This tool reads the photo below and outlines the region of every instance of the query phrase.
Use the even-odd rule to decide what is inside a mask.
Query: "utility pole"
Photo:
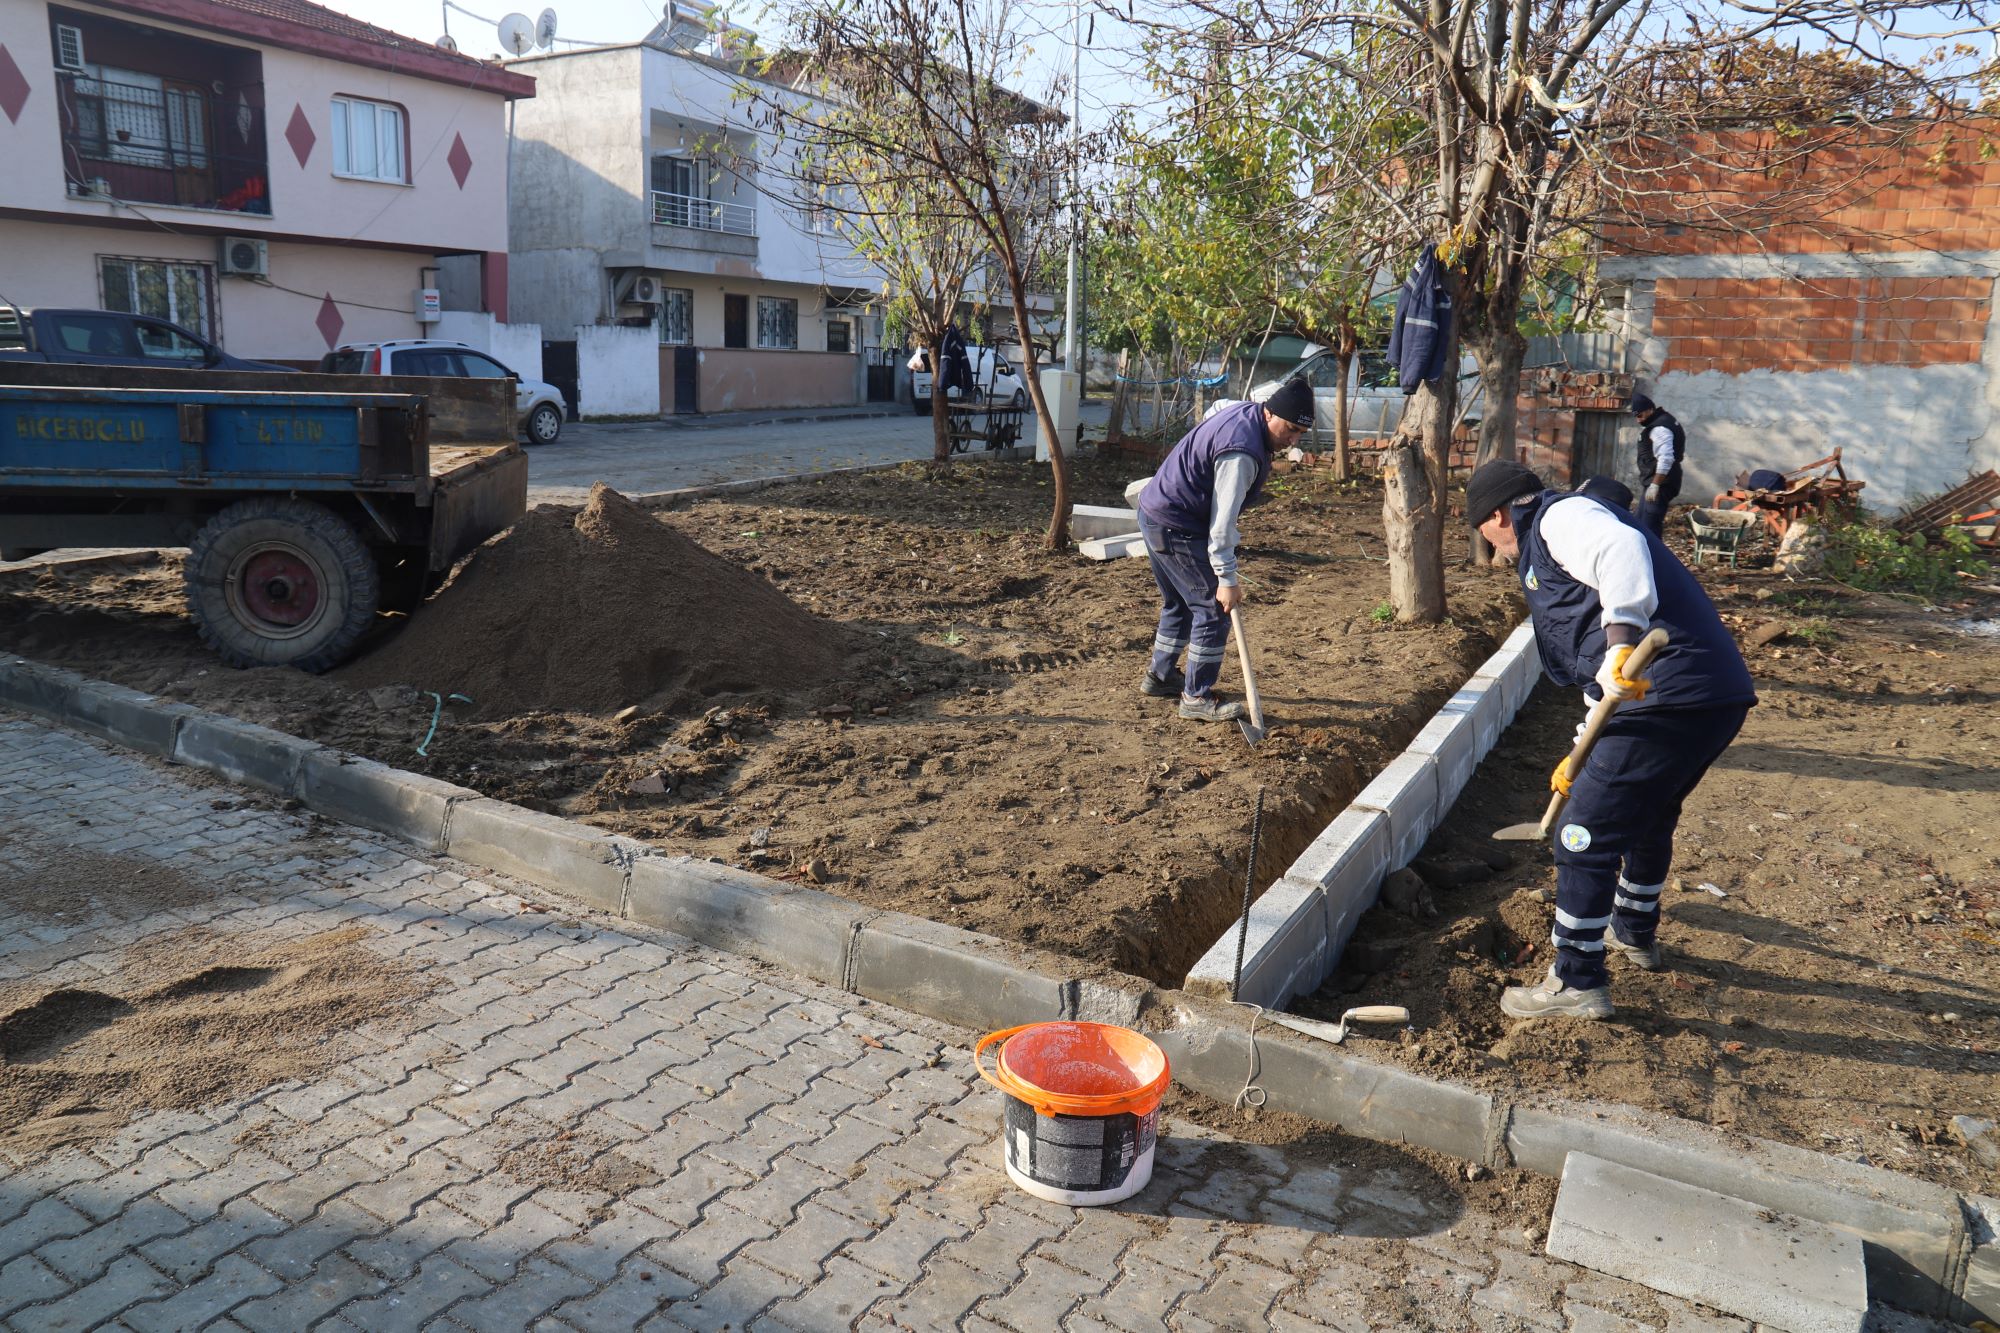
[[[1081,294],[1080,121],[1080,51],[1082,39],[1082,17],[1081,0],[1073,0],[1071,119],[1070,225],[1064,314],[1063,369],[1070,373],[1081,373],[1082,332],[1080,315]]]

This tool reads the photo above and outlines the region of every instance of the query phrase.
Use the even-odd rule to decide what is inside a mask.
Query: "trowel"
[[[1388,1005],[1371,1005],[1352,1008],[1345,1011],[1337,1024],[1276,1013],[1266,1014],[1270,1020],[1297,1032],[1336,1044],[1342,1044],[1346,1036],[1349,1022],[1407,1024],[1410,1017],[1407,1007]]]
[[[1593,705],[1582,733],[1565,762],[1567,775],[1573,780],[1580,774],[1602,732],[1619,704],[1606,696]],[[1491,834],[1492,839],[1503,841],[1538,841],[1548,839],[1568,799],[1564,792],[1554,791],[1541,821],[1519,823],[1502,828]],[[1654,628],[1647,633],[1633,650],[1625,665],[1624,673],[1628,679],[1637,679],[1670,639],[1664,629]]]
[[[1238,718],[1239,726],[1248,744],[1254,746],[1266,736],[1260,701],[1249,653],[1241,607],[1231,609],[1230,616],[1245,687],[1245,716]]]

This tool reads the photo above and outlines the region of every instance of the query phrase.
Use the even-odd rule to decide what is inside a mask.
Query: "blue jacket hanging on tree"
[[[1438,379],[1446,370],[1445,363],[1453,316],[1452,302],[1433,243],[1426,243],[1417,263],[1399,291],[1387,354],[1389,360],[1398,370],[1400,386],[1405,395],[1414,394],[1421,383]]]

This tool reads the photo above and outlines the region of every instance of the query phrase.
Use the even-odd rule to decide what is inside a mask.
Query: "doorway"
[[[725,293],[724,330],[724,348],[748,348],[748,296]]]

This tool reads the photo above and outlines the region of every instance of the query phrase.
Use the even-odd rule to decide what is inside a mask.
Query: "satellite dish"
[[[504,16],[497,25],[500,44],[506,49],[518,56],[527,54],[535,45],[534,26],[526,16],[514,11]]]
[[[458,49],[458,42],[447,33],[439,38],[435,44],[439,49],[449,53],[455,53]]]
[[[545,8],[538,17],[535,24],[535,36],[537,45],[544,49],[552,48],[557,32],[557,16],[553,8]]]

